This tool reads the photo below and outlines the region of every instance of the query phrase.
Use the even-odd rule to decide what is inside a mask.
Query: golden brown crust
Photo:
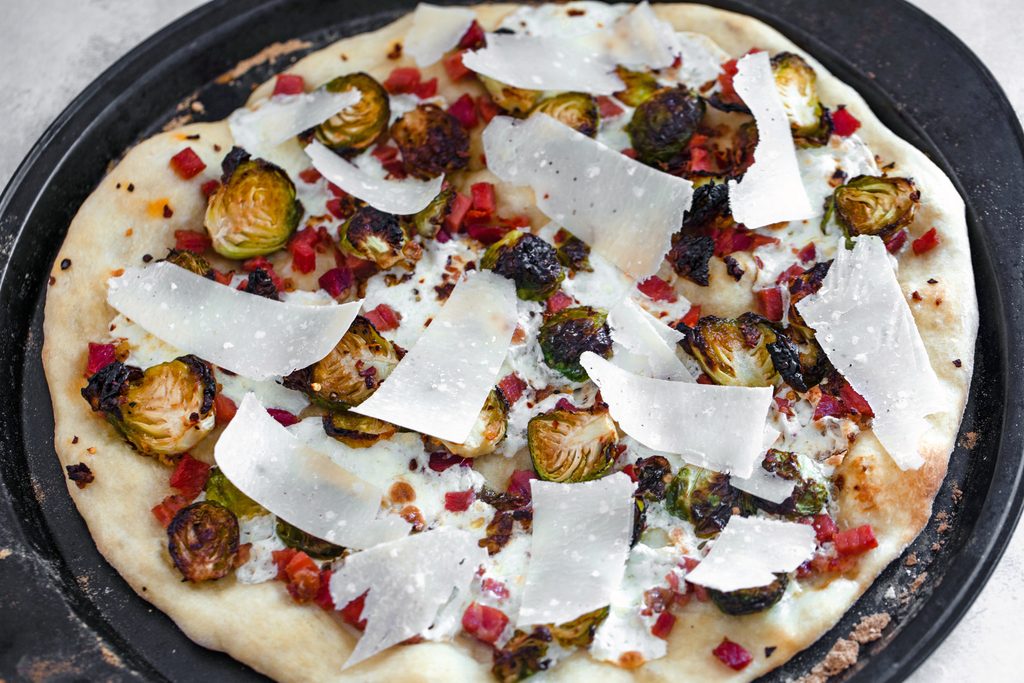
[[[225,652],[278,680],[489,680],[489,655],[464,642],[397,647],[342,674],[341,667],[355,641],[335,617],[313,607],[296,605],[275,582],[245,587],[230,579],[199,586],[182,583],[166,557],[164,532],[147,510],[169,493],[167,468],[130,450],[81,400],[86,341],[104,338],[113,312],[104,302],[106,281],[115,269],[142,263],[144,253],[160,258],[173,242],[173,229],[199,228],[205,204],[196,181],[180,181],[167,166],[168,158],[188,143],[207,163],[206,177],[217,177],[221,157],[232,145],[226,124],[198,124],[155,136],[130,151],[81,207],[56,260],[71,259],[70,269],[53,268],[54,282],[47,296],[43,358],[54,407],[56,449],[63,465],[85,461],[97,477],[87,488],[68,487],[101,552],[139,594],[169,615],[196,643]],[[898,277],[906,293],[918,290],[922,299],[910,303],[932,362],[946,391],[948,410],[931,418],[936,429],[927,437],[925,466],[915,472],[900,472],[871,433],[861,433],[841,469],[840,526],[872,523],[881,544],[848,573],[816,588],[804,585],[768,613],[728,619],[709,604],[694,602],[683,611],[672,635],[668,656],[631,671],[591,660],[584,652],[575,654],[548,674],[552,680],[749,680],[781,664],[822,635],[918,533],[929,518],[932,500],[943,478],[964,407],[972,370],[977,311],[962,202],[946,177],[921,154],[883,127],[859,96],[816,64],[822,98],[829,105],[845,103],[863,124],[860,134],[884,160],[897,162],[894,173],[914,176],[923,192],[922,209],[910,231],[914,237],[935,226],[943,245],[924,257],[903,257]],[[385,54],[409,27],[408,17],[378,31],[342,41],[297,62],[290,70],[317,84],[348,71],[365,70],[380,78],[408,60],[390,61]],[[706,33],[735,57],[754,47],[801,52],[785,38],[757,20],[697,5],[658,5],[655,10],[679,29]],[[719,274],[709,289],[688,288],[685,294],[711,312],[730,314],[750,308],[749,292]],[[740,674],[728,670],[709,654],[725,635],[752,652],[755,661]],[[501,190],[502,205],[538,216],[529,190]],[[492,28],[514,5],[477,7],[481,23]],[[498,477],[512,465],[509,461],[481,463],[486,474]],[[465,179],[486,179],[490,174],[477,166]],[[169,219],[158,208],[165,199],[174,211]],[[269,83],[252,93],[256,99],[268,94]],[[200,134],[199,140],[184,142],[184,134]],[[776,648],[767,658],[764,647]]]

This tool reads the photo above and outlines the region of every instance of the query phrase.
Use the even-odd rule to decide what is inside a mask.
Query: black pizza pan
[[[251,681],[263,678],[229,657],[193,644],[163,615],[134,593],[99,554],[68,495],[53,445],[53,418],[40,360],[42,313],[49,269],[73,215],[108,167],[131,145],[175,120],[217,120],[243,103],[252,87],[306,53],[333,40],[379,27],[412,8],[413,0],[222,0],[202,7],[160,31],[107,70],[58,117],[30,152],[0,198],[0,387],[0,424],[0,680],[55,680]],[[954,180],[966,201],[981,315],[975,375],[961,432],[931,524],[901,559],[893,563],[843,620],[814,646],[765,679],[783,681],[807,671],[865,615],[887,611],[894,619],[881,640],[863,648],[859,661],[839,678],[861,681],[894,681],[907,677],[951,631],[982,588],[1009,540],[1024,501],[1021,478],[1024,363],[1018,361],[1024,329],[1024,260],[1021,235],[1024,222],[1024,145],[1019,122],[997,83],[973,53],[941,25],[903,0],[860,0],[854,3],[807,0],[709,0],[709,4],[752,15],[779,29],[861,93],[888,126],[931,156]]]

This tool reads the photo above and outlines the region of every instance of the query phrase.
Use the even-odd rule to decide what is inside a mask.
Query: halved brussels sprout
[[[493,452],[506,435],[508,416],[508,407],[500,392],[492,389],[468,438],[461,444],[445,441],[441,441],[452,454],[467,458],[473,458]]]
[[[304,392],[320,405],[330,410],[342,411],[360,404],[370,396],[387,377],[398,363],[399,357],[395,346],[379,334],[371,322],[363,316],[357,316],[343,337],[327,356],[313,365],[295,372],[285,378],[284,386]]]
[[[427,180],[467,167],[469,152],[469,136],[458,120],[451,114],[433,104],[422,104],[400,117],[392,126],[389,133],[401,152],[405,170],[414,177]]]
[[[832,214],[847,237],[849,245],[852,237],[858,235],[876,235],[884,240],[913,221],[920,199],[920,194],[913,181],[907,178],[866,176],[862,175],[854,178],[834,191],[823,225],[827,223]]]
[[[812,476],[805,476],[799,465],[799,455],[770,448],[761,464],[763,469],[789,481],[794,481],[796,485],[791,496],[781,503],[773,503],[757,498],[757,506],[769,512],[794,519],[806,517],[820,513],[828,502],[829,490],[826,483]]]
[[[552,664],[548,654],[548,649],[552,639],[551,630],[546,626],[537,626],[528,632],[517,629],[503,648],[495,648],[493,657],[492,673],[499,683],[515,683],[547,669]]]
[[[659,501],[665,498],[668,486],[672,480],[671,465],[665,457],[656,455],[637,460],[634,466],[634,470],[637,480],[636,496],[652,501]]]
[[[297,201],[295,185],[282,168],[262,159],[252,159],[242,150],[235,148],[223,161],[224,172],[221,185],[209,199],[204,221],[215,251],[226,258],[241,260],[272,253],[284,247],[300,221],[302,214],[301,204]]]
[[[558,625],[553,625],[549,627],[552,636],[557,643],[565,648],[577,647],[582,648],[588,647],[592,642],[597,629],[607,617],[610,610],[609,605],[584,614],[569,622]]]
[[[199,582],[218,579],[227,575],[237,565],[239,544],[239,527],[237,519],[233,513],[218,503],[203,501],[188,506],[178,511],[167,527],[168,549],[171,559],[186,581]]]
[[[748,496],[731,485],[728,475],[690,465],[682,467],[669,486],[666,496],[666,509],[672,514],[693,524],[697,536],[703,538],[714,536],[723,529],[733,514],[749,514],[753,509]]]
[[[250,498],[235,486],[218,467],[213,467],[210,472],[205,488],[206,499],[212,502],[218,503],[232,512],[238,518],[242,519],[269,513],[264,507]]]
[[[682,343],[684,347],[697,361],[703,371],[718,385],[761,387],[772,386],[779,378],[767,345],[777,340],[776,330],[763,318],[753,313],[745,313],[737,319],[724,319],[713,316],[705,316],[691,329]]]
[[[668,164],[677,158],[685,149],[704,116],[706,107],[703,99],[685,87],[680,86],[661,89],[636,108],[626,129],[630,137],[632,146],[639,160],[650,165]]]
[[[615,458],[618,435],[615,425],[606,410],[595,409],[570,411],[557,408],[530,418],[527,430],[527,439],[533,465],[541,480],[559,482],[580,482],[600,478],[609,470]]]
[[[486,76],[477,75],[493,101],[505,112],[515,115],[524,115],[529,112],[542,96],[543,92],[512,87]]]
[[[584,351],[590,351],[604,358],[609,358],[612,354],[612,341],[605,311],[585,306],[567,308],[548,317],[541,326],[538,336],[538,340],[546,364],[572,381],[581,382],[587,380],[587,373],[580,363],[580,357]]]
[[[339,93],[357,89],[361,96],[358,103],[341,111],[319,125],[314,130],[314,136],[318,141],[342,155],[348,156],[368,148],[382,136],[386,130],[390,119],[390,104],[389,95],[380,83],[366,73],[359,72],[338,77],[326,83],[323,87],[327,91]]]
[[[558,260],[563,265],[573,271],[593,272],[589,261],[590,247],[584,242],[565,229],[559,229],[555,235],[554,243]]]
[[[287,546],[304,552],[311,557],[319,559],[332,559],[342,556],[346,549],[314,536],[294,526],[279,517],[276,524],[276,533],[279,539]]]
[[[388,439],[397,432],[397,427],[390,423],[371,417],[361,415],[348,411],[333,411],[322,416],[323,427],[326,434],[352,448],[364,448],[369,447],[382,440]]]
[[[789,581],[788,575],[778,572],[776,580],[766,586],[738,590],[726,592],[711,589],[707,591],[713,603],[723,612],[728,615],[737,616],[752,614],[764,611],[771,608],[781,599],[785,592]]]
[[[625,90],[614,93],[616,98],[627,105],[633,107],[638,107],[652,97],[661,87],[653,73],[648,71],[632,71],[620,65],[616,67],[616,73],[620,79],[626,86]]]
[[[189,251],[183,250],[171,249],[164,260],[195,274],[211,279],[214,277],[213,269],[209,262],[202,256]]]
[[[386,270],[405,260],[417,255],[417,250],[409,248],[410,238],[397,216],[379,210],[368,205],[360,208],[339,228],[339,246],[346,252],[361,259],[373,262],[381,269]]]
[[[411,224],[419,235],[425,238],[433,238],[444,224],[445,219],[448,215],[456,192],[450,187],[446,187],[423,209],[411,217]]]
[[[831,118],[819,99],[816,87],[816,74],[813,68],[800,56],[786,51],[772,57],[771,64],[776,86],[788,118],[795,143],[801,147],[819,147],[828,143],[832,130]]]
[[[530,233],[513,229],[500,240],[488,247],[481,259],[481,267],[495,272],[515,282],[518,297],[525,300],[544,301],[555,292],[565,276],[558,259],[556,250],[544,240]]]
[[[536,104],[531,113],[544,113],[582,134],[592,138],[597,134],[600,118],[597,102],[592,96],[584,93],[570,92],[547,98]]]

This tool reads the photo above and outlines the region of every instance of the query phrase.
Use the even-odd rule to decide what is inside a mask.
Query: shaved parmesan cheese
[[[738,477],[733,474],[730,478],[730,482],[735,488],[776,504],[781,504],[791,495],[795,487],[794,481],[784,479],[764,469],[761,465],[763,457],[755,465],[750,476],[745,478]],[[766,451],[773,446],[780,436],[782,432],[766,423],[764,430],[763,449]]]
[[[232,113],[228,120],[232,136],[236,144],[254,153],[271,149],[306,130],[315,126],[342,111],[357,104],[361,98],[361,93],[355,89],[338,93],[321,89],[310,93],[274,97],[264,102],[256,109],[241,108]]]
[[[232,483],[245,494],[279,517],[306,532],[335,544],[355,548],[366,548],[405,536],[410,526],[396,515],[377,519],[383,491],[333,463],[329,457],[308,447],[274,419],[251,393],[243,399],[236,414],[217,441],[214,452],[217,465]]]
[[[775,83],[767,52],[756,52],[739,59],[737,73],[733,80],[735,89],[754,116],[759,138],[754,153],[755,162],[746,172],[741,181],[729,180],[729,202],[735,220],[751,230],[779,222],[811,218],[819,213],[812,208],[802,181],[788,119]]]
[[[567,622],[585,613],[607,605],[623,577],[633,525],[633,483],[627,475],[619,472],[595,481],[571,484],[531,480],[533,510],[531,558],[516,626]]]
[[[680,32],[675,35],[682,63],[676,71],[676,77],[683,83],[695,88],[716,79],[721,72],[721,64],[730,60],[730,55],[723,50],[710,38],[703,34],[688,32]]]
[[[609,71],[613,71],[616,65],[637,68],[659,69],[670,66],[680,52],[676,37],[671,25],[657,18],[647,1],[638,4],[620,18],[607,30],[599,30],[581,37],[581,41],[590,46],[595,58],[603,61]]]
[[[692,200],[693,188],[689,181],[660,172],[612,150],[541,113],[521,122],[508,117],[495,117],[483,132],[483,142],[488,166],[501,180],[518,185],[528,185],[533,189],[538,207],[555,222],[564,226],[624,272],[638,279],[646,277],[657,270]]]
[[[417,342],[375,393],[352,411],[457,443],[462,443],[469,436],[489,393],[493,389],[510,344],[517,318],[515,287],[512,281],[488,271],[474,271],[458,284],[436,317]]]
[[[759,457],[764,453],[762,435],[772,397],[772,389],[708,385],[649,378],[627,372],[591,352],[583,352],[580,362],[601,391],[602,398],[609,406],[610,413],[621,429],[642,444],[656,451],[680,454],[693,464],[742,477],[750,477]]]
[[[610,26],[629,10],[629,5],[623,3],[615,4],[585,0],[576,0],[571,2],[561,3],[547,3],[530,6],[521,6],[503,18],[499,27],[519,33],[534,35],[554,35],[566,37],[573,37],[604,29]]]
[[[676,353],[677,343],[683,338],[683,334],[659,321],[632,300],[627,298],[610,310],[608,319],[615,348],[611,361],[626,370],[654,378],[685,381],[695,380]]]
[[[731,591],[768,585],[776,579],[774,572],[791,572],[813,555],[816,547],[815,531],[810,525],[762,518],[733,516],[713,544],[712,549],[694,570],[686,575],[687,582],[722,591]]]
[[[192,353],[227,370],[257,380],[286,375],[325,357],[346,332],[359,309],[361,301],[338,305],[303,305],[279,302],[244,292],[197,275],[170,263],[162,262],[143,268],[128,268],[122,276],[108,280],[107,301],[111,306],[161,340],[188,353]]]
[[[348,668],[404,640],[423,633],[434,623],[440,609],[452,600],[468,595],[468,588],[479,566],[486,561],[487,552],[478,546],[476,536],[458,529],[441,528],[413,535],[347,556],[341,566],[335,568],[330,580],[330,592],[334,603],[339,610],[368,590],[361,616],[366,620],[366,628],[344,666]]]
[[[305,150],[313,165],[323,176],[346,192],[366,202],[378,210],[399,215],[414,214],[427,206],[441,191],[444,178],[443,174],[427,182],[410,177],[402,180],[387,180],[374,176],[351,162],[339,156],[319,142],[314,140]]]
[[[797,302],[796,307],[808,325],[816,331],[816,338],[833,364],[868,402],[874,413],[872,430],[901,469],[916,469],[924,463],[919,449],[922,436],[930,427],[925,417],[942,409],[943,390],[931,365],[917,326],[892,267],[884,243],[876,236],[858,238],[852,251],[844,248],[841,237],[835,259],[819,291]]]
[[[443,7],[426,3],[419,3],[413,13],[412,26],[405,40],[404,51],[421,67],[427,67],[437,62],[449,50],[456,47],[475,19],[475,13],[470,9],[458,7]]]

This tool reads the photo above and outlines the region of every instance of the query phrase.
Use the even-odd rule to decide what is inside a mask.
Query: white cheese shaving
[[[625,370],[655,378],[684,381],[695,381],[693,377],[676,353],[677,344],[684,335],[655,318],[631,299],[625,299],[609,311],[608,321],[614,346],[612,362]]]
[[[459,7],[445,7],[419,2],[412,16],[412,26],[407,35],[404,45],[404,52],[413,59],[419,67],[426,67],[438,62],[446,52],[457,46],[475,19],[475,13],[470,9]]]
[[[735,220],[751,230],[779,222],[811,218],[818,213],[811,205],[802,182],[789,122],[774,80],[768,55],[765,51],[746,55],[739,60],[737,73],[733,81],[736,92],[751,111],[755,119],[759,139],[754,152],[755,161],[740,181],[729,180],[729,202]]]
[[[265,150],[270,150],[289,139],[319,124],[360,101],[361,93],[355,89],[337,93],[320,89],[313,92],[283,96],[277,96],[265,101],[256,109],[241,108],[232,113],[228,120],[230,130],[235,143],[255,154]]]
[[[458,284],[436,317],[417,342],[375,393],[352,411],[457,443],[462,443],[469,436],[489,393],[493,389],[510,344],[517,318],[515,289],[512,281],[489,271],[474,271]]]
[[[108,304],[164,342],[245,377],[258,380],[286,375],[325,357],[346,332],[359,309],[360,301],[337,305],[302,305],[280,302],[238,290],[194,274],[173,264],[162,262],[143,268],[128,268],[121,277],[108,280]]]
[[[516,626],[567,622],[585,613],[609,604],[612,595],[623,577],[633,525],[633,482],[621,472],[595,481],[573,484],[531,481],[533,509],[531,558]]]
[[[589,376],[601,390],[602,398],[609,406],[610,413],[621,429],[642,444],[656,451],[679,454],[694,464],[743,477],[750,476],[759,457],[764,453],[762,435],[772,397],[772,389],[708,385],[649,378],[627,372],[593,353],[584,351],[580,361]]]
[[[441,191],[444,178],[443,174],[429,181],[424,181],[413,178],[385,180],[370,174],[351,162],[344,159],[320,143],[314,140],[305,150],[313,165],[323,176],[346,192],[366,202],[378,210],[399,215],[408,215],[416,213],[427,206]]]
[[[647,277],[658,269],[685,212],[691,205],[693,187],[689,181],[657,171],[609,148],[541,113],[521,122],[508,117],[495,117],[483,132],[483,141],[488,167],[501,179],[514,185],[528,185],[533,189],[538,207],[555,222],[564,226],[623,271],[637,279]]]
[[[478,568],[487,558],[486,551],[478,546],[476,537],[462,530],[442,528],[413,535],[348,556],[330,577],[330,592],[335,605],[340,609],[368,590],[361,617],[367,620],[366,628],[344,666],[348,668],[394,645],[426,631],[436,620],[439,610],[452,600],[454,596],[465,595]]]
[[[678,32],[676,37],[681,59],[681,65],[676,71],[676,77],[683,83],[692,87],[696,88],[716,79],[721,74],[721,64],[729,60],[730,56],[710,38],[704,34],[689,32]]]
[[[577,36],[604,29],[611,25],[629,10],[630,5],[624,3],[614,4],[584,0],[575,0],[567,3],[546,3],[533,6],[521,6],[503,18],[499,27],[519,33],[525,33],[531,35],[553,35],[567,37]]]
[[[606,63],[610,72],[617,65],[634,68],[660,69],[671,65],[680,51],[672,26],[656,17],[649,3],[644,0],[614,22],[608,31],[597,31],[583,37],[592,48],[595,55]]]
[[[696,568],[686,576],[686,581],[721,591],[731,591],[768,585],[776,579],[774,572],[791,572],[813,555],[816,547],[815,531],[810,525],[755,517],[733,516],[713,544],[712,549]]]
[[[355,548],[366,548],[405,536],[410,526],[396,515],[377,519],[383,491],[333,463],[329,457],[308,447],[270,416],[254,395],[248,393],[215,445],[215,461],[227,478],[245,494],[272,512],[305,532],[339,545]]]
[[[745,478],[738,477],[734,475],[730,476],[730,482],[735,488],[776,504],[781,504],[791,495],[795,487],[794,481],[784,479],[773,473],[767,471],[760,465],[763,461],[763,456],[754,467],[750,476]],[[782,433],[770,424],[766,424],[764,430],[763,447],[765,451],[773,446]]]
[[[874,412],[872,430],[901,469],[916,469],[924,463],[919,450],[922,437],[929,428],[927,416],[942,409],[944,392],[931,365],[920,334],[890,262],[883,242],[876,236],[858,238],[852,251],[839,246],[834,261],[818,292],[799,301],[796,306],[808,325],[816,331],[816,337],[831,362],[866,400]]]

